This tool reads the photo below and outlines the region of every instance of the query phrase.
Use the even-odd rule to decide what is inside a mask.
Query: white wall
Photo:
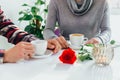
[[[15,24],[19,25],[18,20],[18,19],[20,16],[18,14],[19,11],[24,9],[23,8],[21,5],[24,3],[30,3],[30,4],[35,0],[0,0],[0,4],[2,9],[3,9],[5,14],[6,14],[8,18],[12,19],[12,20]]]

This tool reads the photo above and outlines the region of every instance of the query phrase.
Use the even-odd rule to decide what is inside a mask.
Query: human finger
[[[56,40],[59,42],[62,47],[62,48],[66,48],[66,43],[64,39],[61,38],[63,37],[58,37]]]
[[[30,59],[30,54],[26,53],[24,53],[24,59],[26,60]]]
[[[64,46],[65,44],[65,48],[68,48],[69,46],[69,45],[63,36],[61,36],[61,41],[62,39]]]
[[[32,54],[36,51],[34,50],[25,50],[24,54],[25,53],[29,53],[27,54],[31,53]]]
[[[32,44],[30,45],[23,44],[23,47],[28,50],[34,50],[34,46]]]
[[[48,41],[47,48],[50,49],[54,49],[55,47],[52,43]]]
[[[55,45],[55,47],[53,51],[55,53],[57,53],[60,49],[61,51],[61,46],[56,40],[53,44]]]

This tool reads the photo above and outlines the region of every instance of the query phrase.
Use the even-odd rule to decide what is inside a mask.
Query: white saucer
[[[71,48],[75,50],[80,50],[81,46],[76,46],[70,45],[70,49]]]
[[[45,58],[50,56],[54,53],[50,50],[46,50],[45,54],[43,55],[38,55],[40,56],[36,55],[38,56],[35,55],[31,57],[33,58]]]

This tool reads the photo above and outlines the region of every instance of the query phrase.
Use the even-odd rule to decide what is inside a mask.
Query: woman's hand
[[[57,53],[60,49],[61,51],[61,46],[57,40],[55,39],[49,39],[48,42],[47,48],[51,50],[53,50],[54,53]]]
[[[69,46],[69,45],[63,36],[61,36],[56,39],[60,44],[63,49],[70,47]]]
[[[19,43],[14,46],[14,47],[10,49],[5,51],[5,55],[3,60],[5,61],[3,62],[8,62],[13,63],[19,61],[21,59],[28,59],[32,56],[34,52],[34,48],[32,44],[28,42],[19,42]]]
[[[99,39],[93,38],[89,40],[85,43],[88,44],[96,44],[101,43],[97,40]]]

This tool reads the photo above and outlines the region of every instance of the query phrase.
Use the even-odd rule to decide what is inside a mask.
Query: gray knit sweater
[[[110,40],[111,34],[111,32],[109,22],[109,14],[108,5],[106,1],[107,0],[94,0],[94,2],[92,6],[89,11],[85,14],[81,16],[75,15],[71,12],[68,6],[67,1],[68,0],[51,0],[49,4],[48,11],[47,21],[46,26],[44,30],[44,38],[46,39],[55,38],[56,36],[54,32],[55,26],[56,26],[56,22],[58,22],[59,27],[61,31],[61,35],[62,35],[67,39],[69,39],[69,34],[74,33],[81,33],[85,35],[85,36],[89,38],[89,39],[94,37],[99,39],[100,40],[102,41],[100,42],[106,43]]]

